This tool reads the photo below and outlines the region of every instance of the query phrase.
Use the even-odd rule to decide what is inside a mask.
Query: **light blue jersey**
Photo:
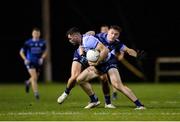
[[[110,53],[112,52],[109,52],[107,58],[103,61],[97,66],[94,67],[98,68],[96,69],[103,73],[107,73],[109,69],[114,68],[118,68],[117,65],[117,61],[115,57],[113,57],[115,56]],[[98,39],[93,36],[87,35],[83,35],[82,44],[81,44],[84,49],[85,53],[89,50],[91,49],[95,49],[97,47],[98,43],[101,43]],[[78,52],[78,55],[77,54],[77,53],[75,53],[76,55],[74,55],[74,59],[78,59],[75,61],[77,61],[81,62],[81,58],[78,56],[79,55],[79,50],[78,48],[76,52]]]
[[[98,39],[93,36],[89,35],[83,35],[82,42],[82,46],[84,49],[85,53],[87,53],[87,51],[91,49],[95,49],[97,47],[98,43],[101,43]],[[108,57],[103,61],[108,61],[106,60],[110,59],[111,53],[108,53]],[[79,48],[78,51],[79,53]]]

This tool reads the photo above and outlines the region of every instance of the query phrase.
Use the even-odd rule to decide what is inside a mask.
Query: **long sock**
[[[113,92],[112,96],[113,94],[113,98],[114,96],[116,99],[117,95],[117,92]]]
[[[105,103],[108,104],[106,105],[111,104],[110,95],[103,96],[105,97]]]
[[[71,90],[71,88],[67,88],[66,86],[65,93],[68,94],[69,94]]]
[[[98,97],[94,94],[89,96],[92,103],[93,102],[97,102],[98,101]]]
[[[30,80],[26,80],[25,82],[27,86],[28,85],[30,84]]]
[[[39,99],[39,94],[36,90],[36,92],[34,92],[34,97],[35,95],[36,99]]]
[[[74,80],[67,88],[66,86],[65,93],[69,94],[70,93],[72,88],[75,86],[76,80]]]
[[[141,103],[138,99],[134,102],[136,106],[145,106],[142,104]]]

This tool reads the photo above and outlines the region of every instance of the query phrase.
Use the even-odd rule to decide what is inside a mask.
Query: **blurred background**
[[[51,72],[52,76],[51,80],[61,82],[67,80],[70,75],[70,71],[74,48],[68,41],[65,34],[68,29],[74,26],[78,27],[84,33],[89,30],[93,30],[99,33],[100,26],[103,24],[112,25],[116,24],[122,27],[123,31],[121,35],[120,40],[127,45],[132,48],[146,51],[147,55],[145,59],[138,61],[130,57],[126,57],[128,61],[145,74],[146,78],[143,80],[139,78],[122,65],[121,70],[123,80],[131,82],[154,82],[155,70],[155,62],[158,57],[165,56],[176,57],[180,55],[179,45],[180,21],[180,15],[179,13],[180,9],[178,1],[166,1],[140,0],[136,1],[128,0],[113,0],[109,1],[99,0],[88,0],[84,1],[72,0],[49,0],[48,6],[49,8],[49,26],[48,31],[51,50],[51,65],[52,63]],[[1,1],[0,8],[0,13],[1,17],[0,22],[0,47],[1,57],[0,61],[1,67],[1,82],[4,83],[16,82],[23,83],[24,80],[28,78],[28,74],[22,60],[19,55],[19,51],[25,40],[31,37],[32,28],[36,26],[42,30],[42,37],[45,37],[43,28],[44,28],[43,4],[47,0],[23,0],[25,1],[18,0],[14,1],[10,0]],[[173,77],[175,80],[180,79],[179,76]],[[41,81],[45,80],[42,73]]]

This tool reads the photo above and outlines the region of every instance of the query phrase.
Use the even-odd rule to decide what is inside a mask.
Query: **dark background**
[[[147,76],[148,81],[153,81],[154,77],[154,71],[155,59],[160,56],[179,56],[180,52],[179,47],[180,17],[179,13],[180,9],[178,1],[163,1],[141,0],[136,1],[130,0],[113,0],[109,1],[99,0],[88,0],[84,1],[70,0],[50,0],[51,30],[52,68],[53,80],[58,81],[65,81],[70,75],[70,68],[74,47],[66,40],[65,34],[68,29],[73,26],[78,26],[83,33],[89,30],[94,30],[98,32],[101,25],[106,24],[110,25],[115,24],[119,25],[124,29],[120,38],[127,46],[136,49],[145,50],[147,53],[147,58],[140,62],[141,68],[139,64],[136,60],[130,57],[125,57],[133,64],[144,71]],[[28,75],[25,67],[19,55],[19,51],[25,40],[31,37],[31,29],[35,26],[39,26],[42,30],[41,0],[26,0],[22,1],[18,0],[14,1],[11,0],[1,1],[0,8],[0,47],[1,57],[0,61],[1,67],[1,82],[21,82],[28,78]],[[127,81],[141,81],[138,78],[122,66],[123,79]]]

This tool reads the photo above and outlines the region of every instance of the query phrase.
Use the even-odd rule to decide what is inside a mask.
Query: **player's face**
[[[68,35],[69,42],[73,44],[73,45],[77,45],[81,43],[81,35],[78,33],[73,34],[69,35],[71,34]]]
[[[109,29],[108,32],[107,38],[110,42],[114,42],[115,40],[119,38],[120,34],[117,30],[113,29]]]
[[[102,27],[101,28],[101,33],[107,33],[108,31],[108,27],[104,26]]]
[[[34,30],[32,33],[33,38],[38,39],[40,38],[40,31],[38,31]]]

